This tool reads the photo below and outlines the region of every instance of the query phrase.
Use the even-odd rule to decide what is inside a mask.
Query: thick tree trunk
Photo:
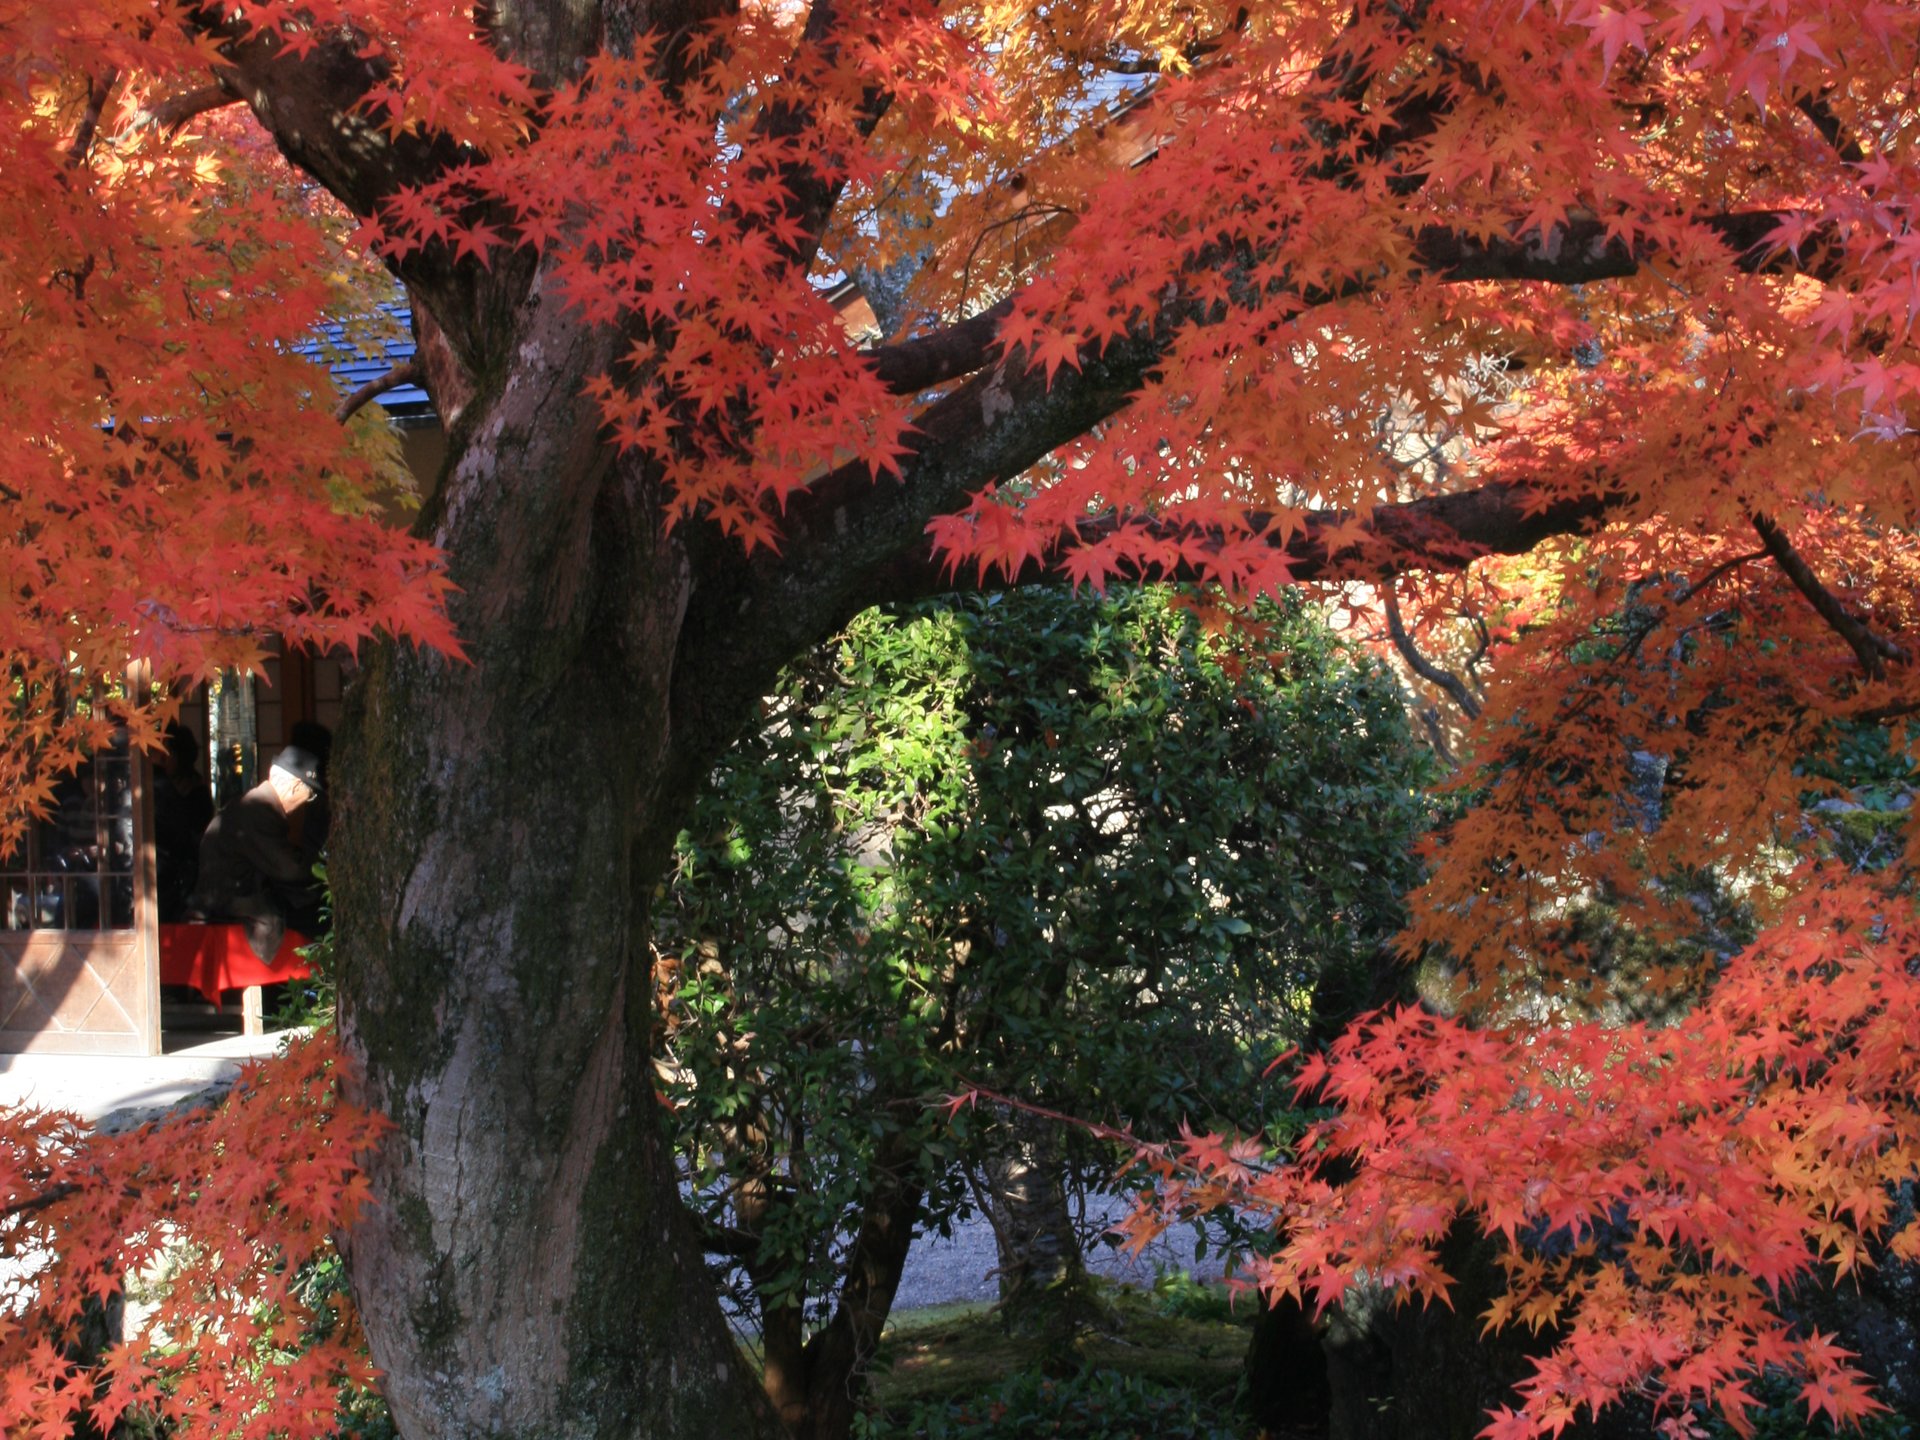
[[[1252,1323],[1246,1359],[1246,1403],[1251,1418],[1265,1429],[1277,1432],[1293,1429],[1319,1429],[1326,1424],[1331,1404],[1327,1357],[1323,1351],[1320,1330],[1303,1304],[1284,1296],[1275,1304],[1262,1301]]]
[[[395,1421],[408,1437],[762,1437],[779,1428],[725,1326],[663,1144],[650,1066],[646,915],[651,886],[676,831],[690,767],[668,726],[668,694],[691,571],[676,539],[658,533],[655,498],[604,451],[581,380],[608,367],[605,342],[568,323],[537,283],[513,325],[516,342],[501,373],[476,377],[428,523],[462,589],[452,613],[472,663],[388,647],[361,675],[335,755],[335,880],[343,1035],[365,1069],[366,1098],[397,1123],[370,1165],[376,1203],[347,1240],[350,1271]]]
[[[1515,1403],[1514,1386],[1533,1372],[1531,1358],[1549,1353],[1559,1336],[1551,1329],[1536,1335],[1517,1327],[1485,1335],[1482,1315],[1504,1287],[1495,1245],[1461,1222],[1440,1249],[1441,1265],[1454,1280],[1449,1305],[1421,1303],[1367,1284],[1350,1292],[1345,1302],[1329,1311],[1322,1331],[1331,1397],[1327,1432],[1331,1440],[1473,1440],[1485,1429],[1490,1409]],[[1645,1440],[1656,1433],[1647,1399],[1630,1395],[1594,1417],[1585,1412],[1563,1432],[1566,1440]]]

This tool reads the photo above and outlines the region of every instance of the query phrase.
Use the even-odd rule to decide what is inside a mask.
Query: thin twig
[[[1133,76],[1146,75],[1158,76],[1167,72],[1168,67],[1164,56],[1151,56],[1108,52],[1090,59],[1088,63],[1098,70],[1112,74]],[[1228,42],[1228,35],[1194,42],[1180,50],[1181,63],[1192,67],[1223,48]]]
[[[1741,566],[1766,557],[1769,552],[1764,550],[1744,553],[1733,557],[1712,568],[1696,582],[1689,584],[1676,598],[1676,604],[1685,604],[1706,589],[1715,584],[1728,573]]]
[[[960,287],[960,302],[964,306],[971,288],[971,272],[980,250],[987,240],[998,231],[1010,226],[1023,227],[1026,222],[1036,220],[1044,221],[1064,216],[1073,219],[1076,213],[1065,206],[1049,203],[1030,202],[1011,214],[986,223],[973,240],[963,265]],[[1018,271],[1018,248],[1024,230],[1018,230],[1010,244],[1015,251],[1014,271]]]

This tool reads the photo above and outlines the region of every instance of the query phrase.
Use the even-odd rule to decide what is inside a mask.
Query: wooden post
[[[129,746],[130,775],[133,795],[134,841],[133,876],[136,949],[134,963],[138,970],[139,1007],[131,1010],[137,1035],[135,1054],[159,1055],[163,1048],[160,986],[154,769],[145,751]],[[152,682],[150,665],[138,660],[129,666],[127,681],[130,694],[144,698]]]

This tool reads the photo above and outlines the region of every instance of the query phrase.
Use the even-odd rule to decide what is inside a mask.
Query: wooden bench
[[[296,950],[309,943],[308,936],[289,930],[269,963],[254,954],[241,923],[215,923],[160,924],[160,979],[163,984],[183,985],[196,989],[219,1010],[224,992],[238,989],[242,994],[242,1023],[244,1035],[262,1035],[264,1028],[261,986],[310,977],[312,969]]]

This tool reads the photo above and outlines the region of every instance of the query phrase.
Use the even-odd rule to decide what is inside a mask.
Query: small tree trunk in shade
[[[873,1158],[873,1176],[845,1262],[840,1289],[830,1320],[810,1337],[805,1337],[799,1308],[791,1305],[763,1311],[763,1377],[769,1399],[794,1440],[847,1440],[866,1394],[868,1374],[908,1256],[923,1193],[917,1152],[906,1138],[895,1136],[882,1143]]]
[[[1327,1315],[1323,1335],[1331,1395],[1329,1440],[1472,1440],[1485,1428],[1490,1409],[1515,1403],[1514,1386],[1532,1373],[1531,1357],[1546,1354],[1558,1338],[1549,1330],[1534,1336],[1522,1326],[1484,1335],[1482,1315],[1504,1285],[1494,1243],[1460,1223],[1441,1248],[1440,1261],[1454,1281],[1450,1305],[1423,1305],[1415,1298],[1397,1304],[1392,1294],[1374,1287],[1358,1287]],[[1655,1432],[1648,1405],[1632,1398],[1606,1408],[1596,1422],[1584,1415],[1564,1432],[1569,1440],[1642,1440]]]
[[[1068,1205],[1064,1161],[1052,1123],[1015,1108],[1008,1113],[988,1163],[984,1189],[999,1259],[1000,1314],[1011,1332],[1038,1340],[1048,1363],[1064,1363],[1073,1341],[1091,1313],[1091,1298],[1079,1237]]]

